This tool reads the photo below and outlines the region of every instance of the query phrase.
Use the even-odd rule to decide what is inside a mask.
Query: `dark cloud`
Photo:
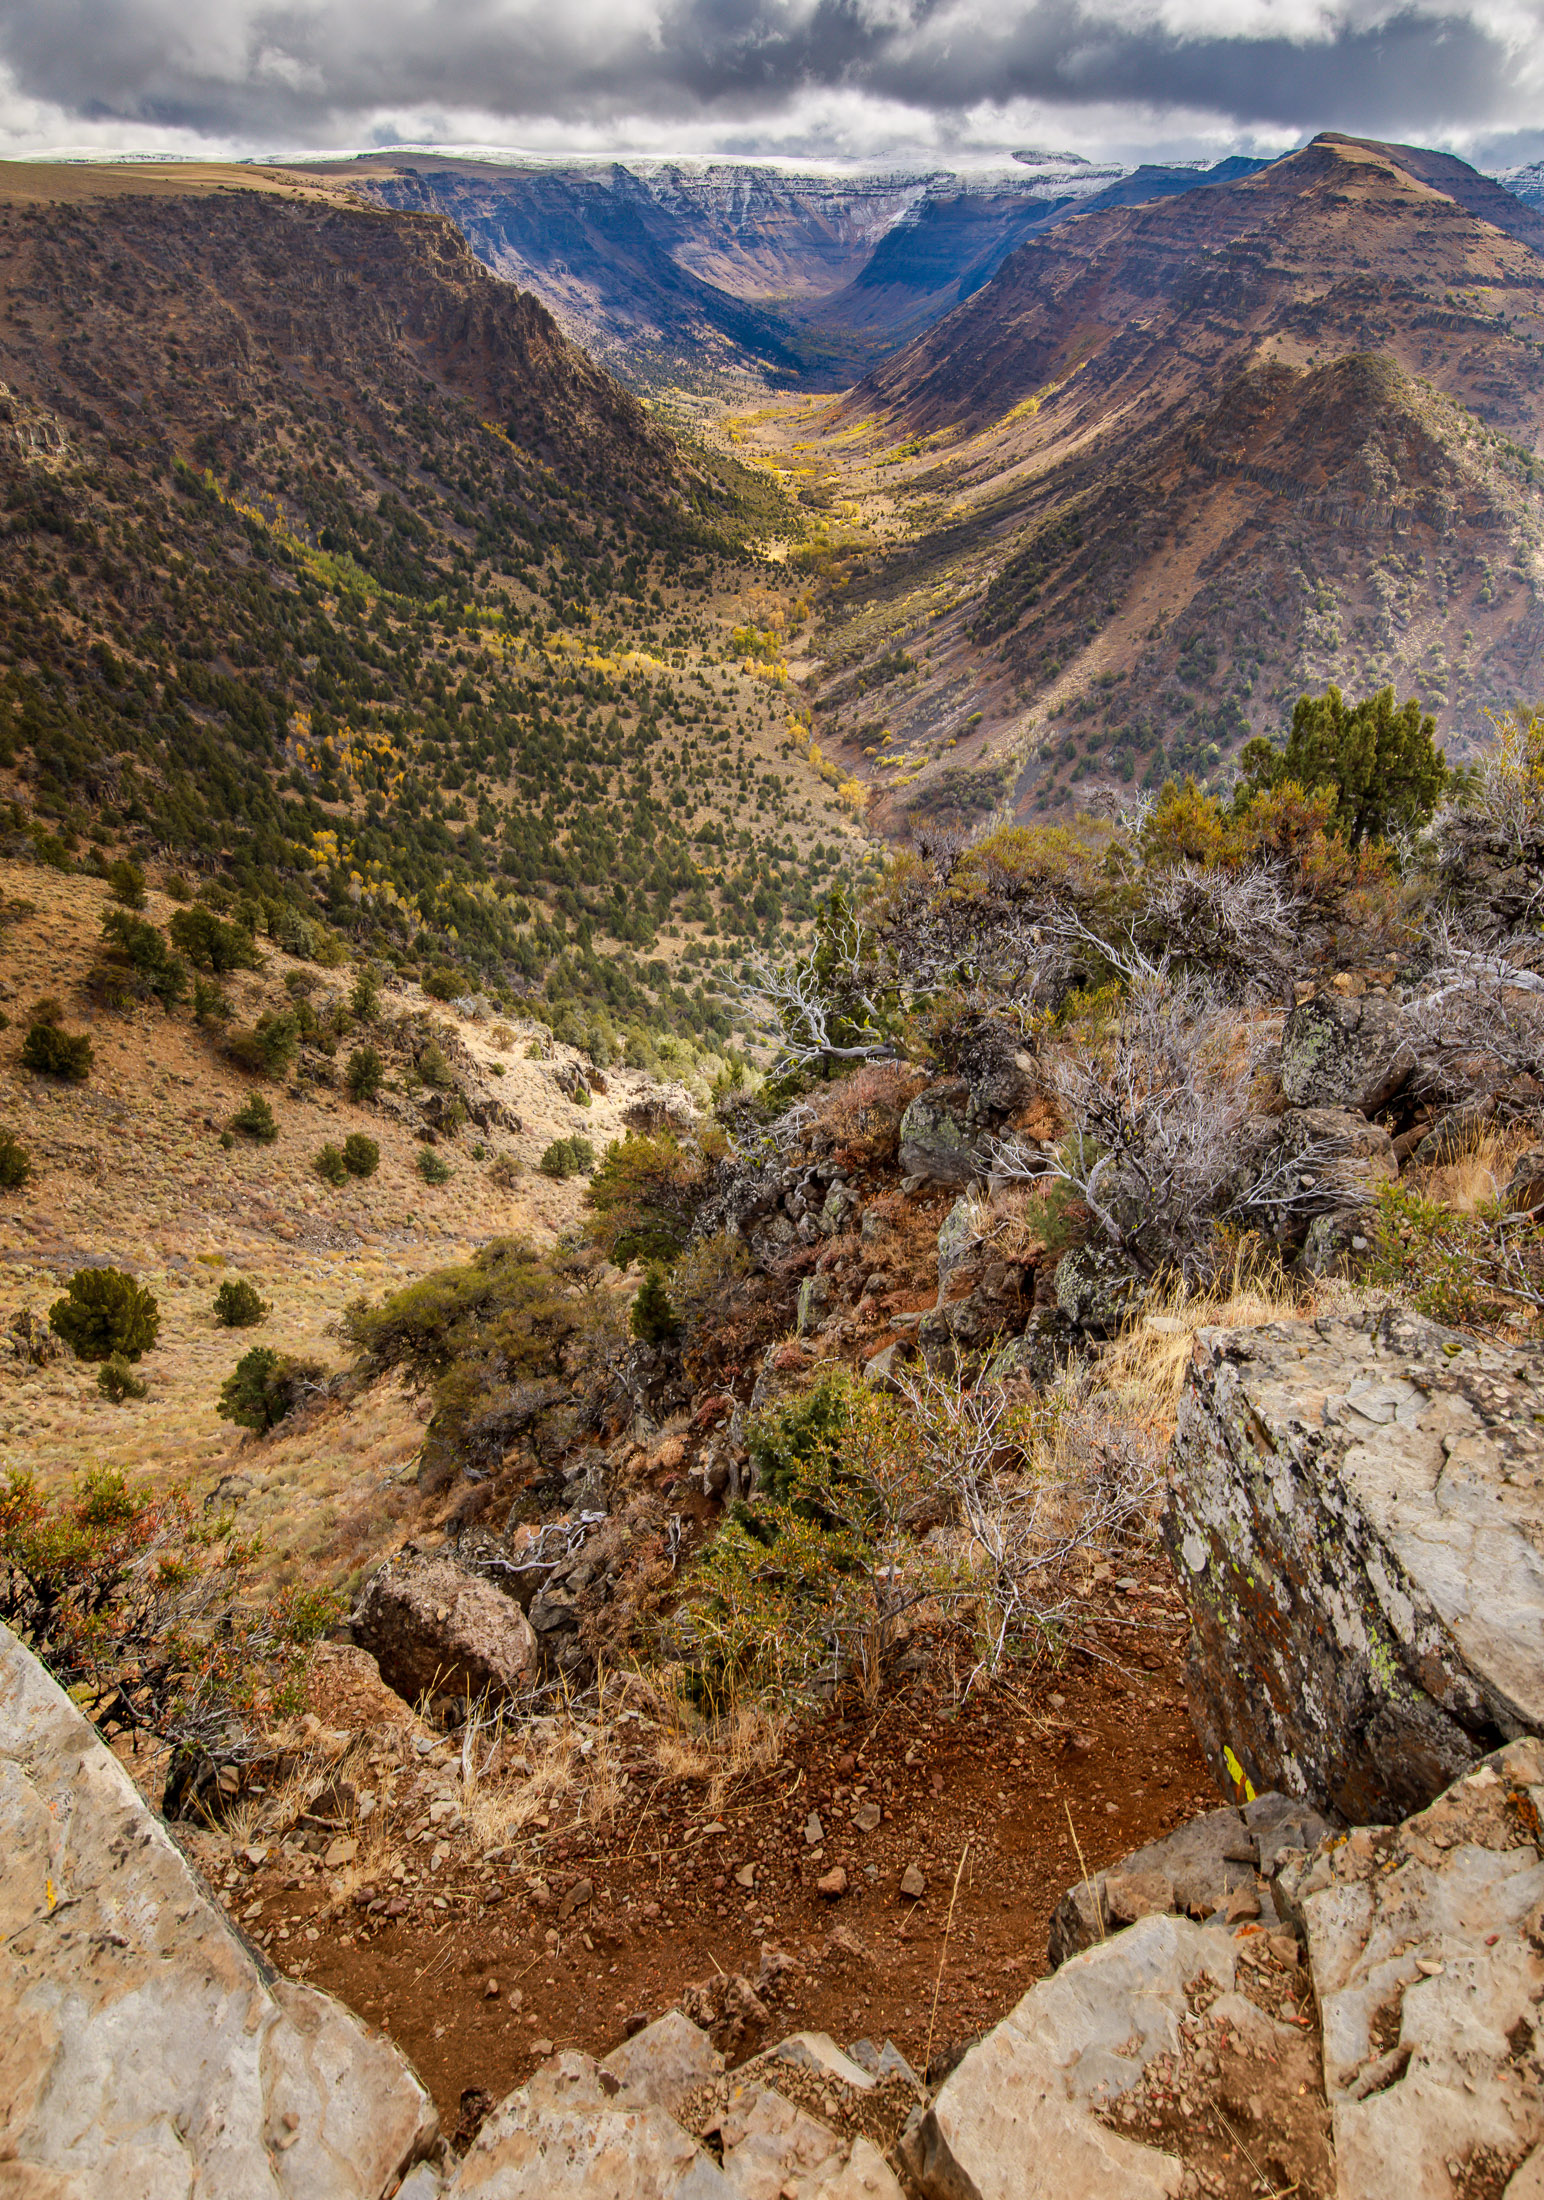
[[[1238,130],[1302,131],[1327,126],[1387,134],[1469,136],[1536,129],[1544,0],[1515,0],[1510,13],[1410,8],[1378,17],[1360,0],[1344,0],[1340,11],[1303,8],[1301,37],[1251,35],[1269,19],[1253,0],[1230,15],[1204,0],[1176,0],[1155,13],[1064,0],[567,0],[206,0],[0,0],[0,55],[18,100],[88,125],[178,131],[257,146],[358,142],[380,132],[382,116],[473,116],[519,130],[547,122],[599,127],[625,116],[755,130],[817,95],[941,116],[1018,102],[1061,113],[1125,110],[1155,131],[1173,114]]]

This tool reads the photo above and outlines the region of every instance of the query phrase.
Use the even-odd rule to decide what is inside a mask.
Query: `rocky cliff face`
[[[1014,253],[971,299],[869,377],[833,420],[875,430],[873,472],[848,470],[847,493],[868,492],[910,515],[913,540],[856,575],[831,632],[820,736],[846,739],[845,762],[881,778],[904,762],[901,815],[964,815],[1064,796],[1078,780],[1157,783],[1169,772],[1209,776],[1245,735],[1276,731],[1297,692],[1330,680],[1372,690],[1389,680],[1423,695],[1455,749],[1486,732],[1485,706],[1544,680],[1544,346],[1544,233],[1535,210],[1450,158],[1327,138],[1253,176],[1135,207],[1078,211]],[[885,765],[864,761],[889,732]]]
[[[834,176],[737,164],[623,163],[537,168],[395,156],[318,171],[350,182],[381,204],[439,212],[456,223],[486,266],[542,297],[569,333],[630,381],[770,378],[837,389],[971,295],[1017,245],[1083,206],[1123,205],[1197,188],[1221,173],[1145,167],[1128,176],[1080,162],[1052,160],[980,176],[899,172]],[[1245,161],[1223,164],[1229,174],[1263,165]]]

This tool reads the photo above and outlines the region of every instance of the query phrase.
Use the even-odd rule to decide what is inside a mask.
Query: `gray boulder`
[[[1539,1349],[1490,1345],[1407,1314],[1294,1323],[1198,1335],[1170,1453],[1163,1531],[1191,1608],[1190,1701],[1199,1736],[1221,1779],[1304,1796],[1352,1825],[1394,1819],[1423,1807],[1477,1756],[1544,1723],[1544,1447]]]
[[[1544,1858],[1539,1843],[1544,1802],[1544,1749],[1531,1737],[1509,1745],[1471,1770],[1427,1809],[1397,1828],[1366,1828],[1282,1864],[1277,1888],[1304,1933],[1323,2033],[1323,2079],[1332,2117],[1338,2191],[1343,2200],[1409,2200],[1417,2194],[1502,2192],[1511,2200],[1534,2200],[1544,2189],[1544,1930]]]
[[[1296,1005],[1285,1020],[1281,1045],[1281,1083],[1290,1101],[1301,1107],[1353,1108],[1367,1113],[1388,1103],[1408,1082],[1417,1061],[1404,1032],[1400,1008],[1386,997],[1369,993],[1356,1000],[1334,992],[1323,992]]]
[[[1068,1891],[1053,1913],[1048,1936],[1048,1964],[1053,1970],[1073,1955],[1150,1914],[1173,1912],[1203,1921],[1223,1912],[1242,1894],[1250,1898],[1257,1914],[1275,1918],[1268,1881],[1284,1851],[1312,1850],[1331,1830],[1323,1816],[1298,1799],[1271,1793],[1254,1798],[1241,1808],[1225,1807],[1202,1815],[1159,1841],[1148,1844]]]
[[[969,1084],[955,1077],[930,1086],[909,1103],[900,1122],[899,1165],[904,1175],[946,1184],[968,1185],[980,1173]]]
[[[367,1582],[350,1622],[354,1639],[375,1657],[383,1680],[410,1703],[426,1696],[517,1697],[534,1679],[540,1655],[532,1625],[514,1598],[451,1559],[408,1551],[392,1559]]]
[[[273,1976],[231,1926],[84,1718],[14,1636],[0,1625],[0,2029],[5,2045],[0,2114],[0,2188],[76,2200],[119,2194],[197,2200],[383,2200],[415,2161],[437,2150],[437,2118],[427,2093],[397,2049],[322,1992]]]

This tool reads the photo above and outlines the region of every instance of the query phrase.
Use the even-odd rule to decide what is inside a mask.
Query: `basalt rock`
[[[537,1673],[538,1647],[532,1625],[514,1598],[447,1558],[407,1552],[387,1562],[366,1585],[351,1621],[353,1639],[375,1656],[383,1680],[411,1703],[424,1695],[517,1697]]]
[[[1224,1914],[1241,1893],[1252,1896],[1257,1915],[1275,1917],[1269,1881],[1285,1852],[1310,1851],[1332,1831],[1322,1815],[1300,1800],[1273,1794],[1256,1797],[1241,1808],[1226,1807],[1207,1813],[1070,1888],[1053,1913],[1048,1936],[1048,1964],[1054,1970],[1073,1955],[1150,1914],[1178,1913],[1203,1922]]]
[[[1198,1734],[1220,1777],[1302,1796],[1353,1825],[1393,1819],[1423,1807],[1479,1755],[1544,1723],[1544,1436],[1539,1427],[1544,1352],[1489,1344],[1405,1314],[1293,1323],[1198,1335],[1170,1456],[1164,1532],[1191,1609],[1190,1700]]]
[[[428,2095],[396,2048],[323,1993],[272,1974],[223,1915],[91,1727],[15,1637],[0,1625],[0,2037],[4,2042],[0,2118],[0,2189],[64,2200],[137,2195],[170,2200],[384,2200],[415,2161],[437,2150],[437,2119]]]
[[[908,1104],[900,1125],[899,1166],[904,1174],[937,1183],[967,1185],[980,1173],[970,1086],[963,1078],[949,1078],[929,1087]]]

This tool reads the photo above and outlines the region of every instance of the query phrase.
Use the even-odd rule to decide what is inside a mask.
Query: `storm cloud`
[[[60,143],[264,152],[425,139],[489,143],[872,152],[885,142],[1009,146],[1038,134],[1098,152],[1232,141],[1280,144],[1322,126],[1473,147],[1491,139],[1544,144],[1544,0],[1476,0],[1448,7],[1381,7],[1362,0],[804,0],[334,0],[0,0],[0,132],[13,152]]]

